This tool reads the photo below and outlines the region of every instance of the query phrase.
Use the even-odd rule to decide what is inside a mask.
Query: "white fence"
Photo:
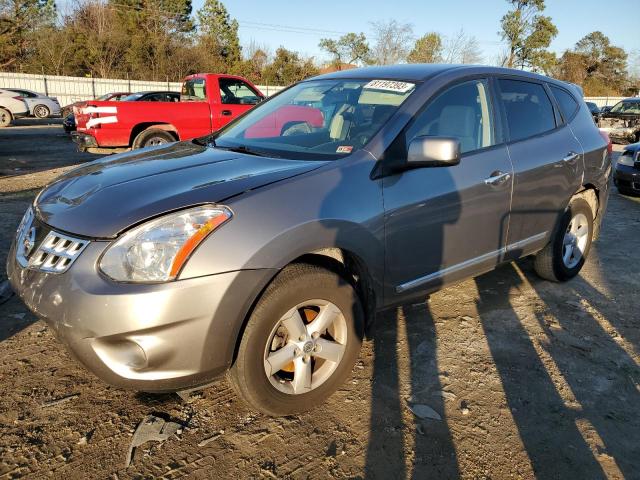
[[[180,82],[160,82],[123,79],[107,79],[87,77],[52,76],[42,75],[0,72],[0,88],[21,88],[36,91],[50,96],[57,97],[61,105],[64,106],[80,100],[90,100],[106,93],[122,91],[131,92],[155,90],[164,90],[179,91],[181,86]],[[590,101],[601,107],[607,105],[611,106],[626,97],[585,97],[585,101]],[[285,87],[279,86],[263,85],[258,87],[265,95],[270,96]]]
[[[599,108],[606,106],[612,106],[627,97],[609,97],[606,96],[602,97],[584,97],[585,102],[586,101],[595,103]]]
[[[180,91],[181,83],[177,82],[165,82],[143,81],[124,79],[107,79],[88,77],[55,76],[0,72],[0,88],[14,88],[31,90],[58,98],[59,103],[63,106],[73,103],[77,101],[94,99],[106,93],[115,92],[132,92],[158,90]],[[270,96],[285,87],[279,86],[267,86],[257,86],[265,95]]]

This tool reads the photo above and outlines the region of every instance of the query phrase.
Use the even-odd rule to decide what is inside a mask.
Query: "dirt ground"
[[[612,193],[602,233],[581,276],[562,286],[539,280],[534,274],[529,260],[508,264],[495,271],[438,292],[420,304],[408,305],[381,315],[348,382],[324,404],[304,415],[275,419],[252,412],[238,400],[224,379],[185,402],[175,395],[136,394],[109,387],[85,371],[66,352],[43,322],[36,320],[15,296],[0,306],[0,478],[266,478],[444,478],[495,479],[507,478],[640,479],[640,316],[639,312],[640,270],[636,247],[640,238],[640,200]],[[9,243],[24,210],[51,173],[28,173],[0,180],[0,263],[4,264]],[[135,427],[148,413],[181,424],[179,432],[166,441],[142,444],[128,469],[123,466]],[[33,158],[38,170],[83,161],[54,129],[44,145],[33,143]],[[442,419],[417,418],[408,407],[424,410],[430,406]],[[0,170],[7,168],[6,133],[0,132]],[[59,157],[47,160],[48,144]]]

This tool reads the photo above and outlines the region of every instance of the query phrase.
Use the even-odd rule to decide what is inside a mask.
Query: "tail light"
[[[611,155],[613,151],[612,143],[608,133],[600,129],[599,128],[599,132],[601,136],[607,143],[607,153]]]

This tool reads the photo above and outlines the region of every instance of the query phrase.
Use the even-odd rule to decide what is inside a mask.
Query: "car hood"
[[[53,228],[76,235],[94,238],[112,238],[131,226],[163,213],[199,204],[220,202],[247,191],[319,168],[326,162],[285,160],[242,154],[181,141],[175,144],[132,152],[93,162],[66,173],[44,189],[37,197],[34,206],[39,219]]]

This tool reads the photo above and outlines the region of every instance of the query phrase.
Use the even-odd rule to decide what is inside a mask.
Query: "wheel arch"
[[[362,258],[352,251],[336,247],[327,247],[310,251],[298,256],[276,271],[255,297],[245,315],[235,337],[233,353],[230,364],[234,363],[237,357],[239,347],[248,322],[257,304],[266,290],[286,267],[296,264],[309,264],[321,267],[338,275],[353,286],[362,304],[365,314],[365,331],[374,323],[377,304],[380,293],[376,291],[371,273]]]
[[[136,141],[141,134],[147,130],[153,128],[165,131],[169,133],[174,137],[176,141],[180,140],[179,134],[177,128],[173,124],[166,122],[143,122],[136,125],[132,128],[129,140],[129,146],[133,146]]]

